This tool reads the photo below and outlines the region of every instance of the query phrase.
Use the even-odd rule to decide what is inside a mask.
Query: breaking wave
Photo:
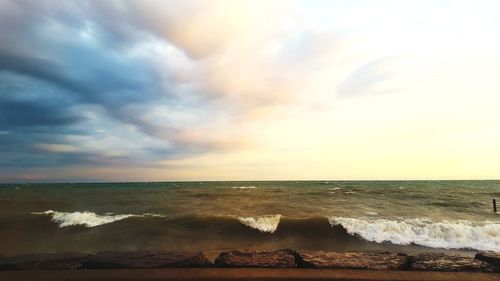
[[[251,228],[259,230],[261,232],[274,233],[277,229],[280,221],[281,215],[277,214],[278,215],[271,215],[252,217],[239,217],[238,220],[243,224]]]
[[[284,217],[278,214],[270,215],[240,217],[234,216],[192,216],[166,217],[156,214],[114,214],[110,213],[98,214],[89,211],[79,212],[61,212],[49,210],[44,212],[36,212],[32,214],[50,216],[52,222],[56,223],[60,228],[74,226],[82,226],[90,228],[119,221],[131,227],[136,227],[138,222],[128,218],[161,218],[144,222],[149,227],[165,229],[184,229],[189,232],[196,233],[209,233],[213,231],[230,235],[227,239],[238,237],[249,239],[258,235],[271,234],[279,240],[294,239],[333,241],[337,243],[357,244],[362,243],[382,243],[386,242],[398,245],[417,245],[435,248],[456,249],[468,249],[500,252],[500,221],[489,221],[475,222],[463,220],[449,221],[443,220],[439,221],[422,218],[397,218],[393,219],[374,217],[322,217],[296,218]],[[370,216],[376,213],[365,212]]]
[[[332,227],[337,226],[342,226],[350,235],[358,235],[365,240],[380,243],[385,242],[389,242],[394,244],[405,245],[415,244],[435,248],[458,249],[472,249],[479,250],[500,251],[500,222],[472,222],[463,220],[457,221],[433,221],[426,219],[401,219],[397,220],[381,219],[360,218],[330,217],[328,219]]]
[[[257,187],[255,186],[235,186],[231,188],[235,189],[254,189]]]
[[[162,215],[146,213],[141,215],[129,214],[114,214],[108,213],[104,215],[98,215],[95,213],[87,211],[81,212],[59,212],[50,210],[43,212],[34,212],[31,214],[42,215],[50,215],[53,222],[58,223],[59,227],[66,227],[70,226],[81,225],[87,227],[93,227],[114,222],[117,221],[132,217],[163,217]]]

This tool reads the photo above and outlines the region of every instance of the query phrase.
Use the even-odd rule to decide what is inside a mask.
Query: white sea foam
[[[253,186],[235,186],[231,188],[235,189],[254,189],[257,187]]]
[[[386,242],[403,245],[416,244],[436,248],[459,249],[470,249],[496,251],[500,251],[500,222],[493,222],[489,221],[479,222],[472,222],[463,220],[457,221],[433,221],[426,219],[403,219],[393,220],[385,219],[361,218],[329,217],[329,221],[332,226],[339,225],[346,229],[349,234],[357,234],[366,240],[379,243]]]
[[[270,215],[254,217],[239,217],[238,220],[243,224],[251,228],[259,230],[261,232],[274,233],[276,230],[278,226],[280,221],[281,215],[277,214],[278,215]]]
[[[370,211],[366,211],[365,214],[369,216],[376,216],[379,214],[376,212]]]
[[[50,210],[43,212],[34,212],[31,214],[44,215],[49,215],[52,217],[52,221],[59,224],[60,228],[69,226],[82,225],[86,227],[93,227],[113,222],[132,217],[163,217],[162,215],[156,214],[146,213],[141,215],[129,214],[116,214],[108,213],[104,215],[98,215],[92,212],[87,211],[81,212],[59,212]]]

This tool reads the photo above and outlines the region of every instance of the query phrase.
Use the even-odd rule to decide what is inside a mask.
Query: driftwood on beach
[[[204,268],[208,267],[225,268],[311,268],[334,269],[389,270],[466,272],[500,272],[500,256],[495,253],[478,253],[475,258],[437,253],[424,253],[411,255],[391,253],[365,253],[306,251],[296,251],[288,249],[261,251],[235,250],[220,253],[213,264],[203,252],[132,251],[108,251],[95,254],[75,253],[34,254],[0,258],[0,270],[35,270],[58,269],[101,269],[134,268]]]

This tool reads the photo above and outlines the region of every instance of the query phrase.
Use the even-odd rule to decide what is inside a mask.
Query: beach
[[[304,280],[375,281],[477,281],[493,281],[500,280],[499,274],[452,272],[389,272],[358,270],[322,270],[300,269],[247,269],[152,269],[96,270],[74,271],[14,271],[4,272],[0,271],[0,279],[4,280],[19,281],[36,280],[41,281],[84,280],[107,281],[140,281],[167,280],[246,280],[250,281],[279,280]]]
[[[6,184],[0,186],[0,239],[10,243],[2,243],[0,262],[0,279],[6,280],[118,280],[323,280],[498,280],[498,252],[500,248],[500,221],[492,209],[490,199],[500,195],[500,181],[258,181],[254,182],[206,182]]]

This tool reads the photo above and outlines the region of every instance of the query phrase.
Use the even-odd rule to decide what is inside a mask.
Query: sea
[[[411,253],[420,252],[443,252],[472,255],[477,251],[500,251],[500,215],[492,211],[492,199],[500,197],[500,181],[239,181],[204,182],[102,183],[0,184],[0,255],[8,256],[17,254],[78,251],[91,253],[109,250],[141,250],[204,251],[209,254],[232,249],[251,249],[259,250],[289,248],[299,250],[348,251],[385,251]]]

